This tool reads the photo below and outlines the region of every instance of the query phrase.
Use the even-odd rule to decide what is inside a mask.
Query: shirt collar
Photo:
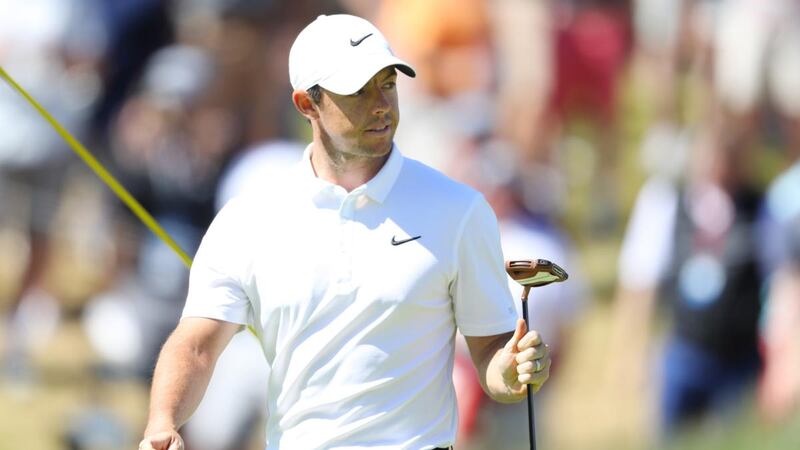
[[[394,143],[392,149],[386,162],[376,175],[366,183],[355,189],[361,191],[371,199],[378,203],[383,203],[390,192],[396,181],[402,168],[404,159],[402,154]],[[312,195],[320,194],[323,191],[333,189],[335,185],[317,177],[314,171],[311,161],[311,149],[313,144],[309,144],[304,151],[302,160],[299,164],[299,175],[303,185],[307,187]]]

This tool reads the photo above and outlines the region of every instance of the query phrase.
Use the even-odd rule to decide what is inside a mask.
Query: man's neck
[[[358,157],[334,150],[326,149],[322,144],[315,142],[311,149],[311,164],[317,177],[342,187],[349,192],[371,180],[380,170],[389,158],[390,153],[377,157]]]

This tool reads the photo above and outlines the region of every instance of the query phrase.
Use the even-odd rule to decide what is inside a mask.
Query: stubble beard
[[[353,164],[366,163],[376,159],[384,158],[390,153],[393,146],[393,142],[394,132],[386,142],[370,146],[358,142],[351,144],[336,142],[327,135],[323,135],[322,140],[323,146],[330,160],[336,168],[345,169]]]

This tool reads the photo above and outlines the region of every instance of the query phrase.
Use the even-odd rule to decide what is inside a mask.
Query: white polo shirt
[[[423,449],[454,444],[457,425],[456,400],[452,380],[455,330],[469,336],[495,335],[513,330],[517,316],[507,285],[496,219],[482,195],[413,160],[403,157],[395,146],[386,164],[372,180],[348,193],[341,187],[316,178],[310,162],[310,145],[298,167],[266,192],[235,198],[221,210],[205,236],[193,264],[184,317],[205,317],[254,326],[271,369],[268,384],[267,449],[318,449],[351,448]]]

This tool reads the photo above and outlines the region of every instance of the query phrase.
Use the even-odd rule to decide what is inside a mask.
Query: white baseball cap
[[[358,91],[377,73],[384,68],[394,66],[409,77],[415,77],[415,71],[410,65],[395,56],[383,34],[367,20],[351,15],[342,14],[338,15],[321,15],[301,31],[292,45],[289,56],[289,74],[292,87],[299,90],[306,90],[316,85],[339,95],[349,95]]]

